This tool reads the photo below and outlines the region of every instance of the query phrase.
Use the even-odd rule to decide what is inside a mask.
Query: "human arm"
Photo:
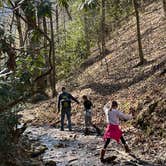
[[[110,110],[110,108],[111,108],[109,103],[108,103],[106,104],[105,104],[103,108],[104,112],[106,112]]]
[[[93,103],[89,100],[89,102],[90,108],[94,107]]]
[[[74,97],[70,94],[69,93],[71,100],[72,100],[76,102],[78,105],[79,103],[79,101]]]
[[[123,120],[129,120],[133,118],[132,114],[130,113],[131,114],[126,114],[120,111],[117,111],[119,118]]]
[[[61,99],[61,95],[59,95],[57,99],[57,109],[59,113],[60,111],[60,105]]]

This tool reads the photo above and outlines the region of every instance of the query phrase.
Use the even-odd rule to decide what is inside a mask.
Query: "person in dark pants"
[[[59,94],[58,99],[58,112],[62,111],[61,112],[61,131],[64,131],[64,123],[65,115],[67,116],[68,124],[69,131],[72,131],[71,120],[71,102],[72,100],[76,102],[78,105],[79,103],[80,102],[69,93],[67,92],[66,91],[65,87],[62,87],[62,92]]]
[[[88,99],[86,95],[85,95],[81,98],[83,98],[84,111],[85,121],[85,133],[84,131],[85,135],[88,135],[89,133],[89,128],[91,125],[94,129],[95,128],[97,134],[100,135],[101,135],[101,131],[100,130],[97,126],[92,123],[92,106],[93,106],[92,102]]]
[[[115,100],[114,102],[113,100],[111,108],[110,107],[107,103],[104,107],[105,114],[106,116],[107,126],[104,135],[104,139],[105,143],[103,148],[101,150],[100,154],[100,158],[101,162],[105,162],[104,157],[106,149],[109,144],[111,139],[113,139],[117,141],[119,143],[120,139],[124,147],[126,152],[130,152],[130,150],[122,134],[122,132],[120,128],[119,129],[120,119],[129,120],[133,118],[133,114],[134,110],[133,108],[130,108],[130,114],[125,114],[122,112],[118,110],[118,104]]]

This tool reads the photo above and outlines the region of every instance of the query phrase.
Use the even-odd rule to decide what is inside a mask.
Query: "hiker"
[[[69,131],[72,131],[71,120],[71,102],[72,100],[76,102],[78,105],[79,103],[79,101],[70,94],[71,93],[66,92],[66,88],[64,87],[62,87],[62,92],[59,94],[58,99],[58,112],[62,111],[61,112],[61,131],[64,131],[64,123],[65,115],[67,116],[68,124]],[[61,110],[60,108],[61,106]]]
[[[95,128],[97,135],[101,135],[100,129],[95,125],[92,123],[92,106],[93,106],[92,102],[88,99],[86,95],[85,94],[82,98],[83,100],[84,110],[85,124],[85,132],[84,130],[85,135],[88,135],[89,133],[89,128],[87,127],[93,126],[91,127]]]
[[[119,119],[129,120],[133,118],[132,114],[128,114],[128,115],[121,112],[117,109],[118,107],[118,103],[115,101],[113,101],[112,104],[111,109],[109,105],[110,104],[106,104],[103,109],[105,112],[107,124],[107,127],[104,134],[104,138],[103,136],[105,143],[103,149],[101,149],[100,156],[101,163],[102,162],[104,162],[104,157],[106,150],[107,147],[110,142],[111,139],[113,139],[117,141],[118,144],[121,139],[121,141],[124,146],[125,150],[127,153],[131,151],[130,150],[123,136],[122,137],[122,132],[120,128],[119,127]],[[130,112],[133,113],[134,109],[132,108],[130,108]]]

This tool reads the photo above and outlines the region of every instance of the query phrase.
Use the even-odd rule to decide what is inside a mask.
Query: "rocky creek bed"
[[[116,159],[111,163],[104,163],[104,164],[100,162],[99,157],[100,150],[103,145],[103,141],[101,136],[96,136],[93,132],[91,135],[85,136],[82,129],[75,127],[71,133],[66,128],[66,131],[61,131],[56,128],[48,126],[29,126],[24,133],[24,136],[27,136],[32,143],[32,147],[31,148],[33,152],[31,157],[36,157],[40,155],[43,165],[48,166],[93,166],[111,165],[120,166],[134,165],[139,166],[158,166],[166,164],[166,144],[165,139],[158,140],[158,138],[147,138],[140,133],[137,129],[131,128],[127,129],[125,133],[125,137],[133,153],[129,154],[125,153],[125,152],[121,144],[117,144],[116,142],[112,141],[110,144],[108,149],[106,153],[106,157],[116,156]]]

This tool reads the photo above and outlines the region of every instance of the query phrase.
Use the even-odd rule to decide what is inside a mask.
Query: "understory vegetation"
[[[65,0],[59,0],[55,1],[45,0],[0,0],[0,159],[3,165],[10,164],[6,161],[12,158],[17,146],[18,141],[24,129],[19,131],[19,119],[18,112],[24,109],[27,102],[31,104],[57,96],[57,86],[63,82],[70,90],[85,89],[91,89],[90,94],[96,95],[101,94],[101,99],[105,100],[104,96],[118,94],[119,90],[127,89],[126,95],[130,90],[130,86],[145,80],[144,77],[149,77],[153,75],[158,79],[163,77],[162,83],[162,87],[165,74],[165,68],[164,55],[152,60],[148,61],[152,53],[146,48],[146,39],[149,40],[147,45],[151,45],[156,48],[155,42],[158,40],[150,41],[148,37],[156,30],[161,22],[165,23],[166,11],[166,0]],[[144,102],[142,107],[137,109],[138,116],[134,122],[134,125],[144,131],[148,135],[159,135],[165,138],[165,102],[164,97],[156,93],[157,99],[151,100],[148,104]],[[158,12],[158,9],[152,7],[148,12],[145,8],[154,4],[161,4],[162,18],[155,28],[148,27],[146,32],[141,23],[145,14]],[[122,36],[128,31],[132,35],[129,43],[126,34],[125,39]],[[165,35],[160,43],[163,47],[163,55],[164,53]],[[127,66],[131,61],[132,69]],[[139,89],[138,94],[143,86],[138,85]],[[125,74],[126,69],[131,69],[131,74],[128,70]],[[155,65],[149,69],[149,64]],[[112,80],[118,82],[116,86]],[[144,66],[145,70],[138,68]],[[124,59],[119,64],[118,60]],[[149,22],[154,21],[150,17]],[[106,101],[100,101],[102,105]],[[135,23],[130,25],[131,20]],[[158,59],[162,61],[158,64]],[[114,52],[118,50],[122,50],[119,52]],[[131,57],[127,58],[129,53]],[[101,68],[98,67],[101,62]],[[124,70],[120,67],[126,67]],[[101,82],[96,83],[99,79]],[[80,91],[77,93],[84,93]],[[122,82],[117,81],[122,80]]]

